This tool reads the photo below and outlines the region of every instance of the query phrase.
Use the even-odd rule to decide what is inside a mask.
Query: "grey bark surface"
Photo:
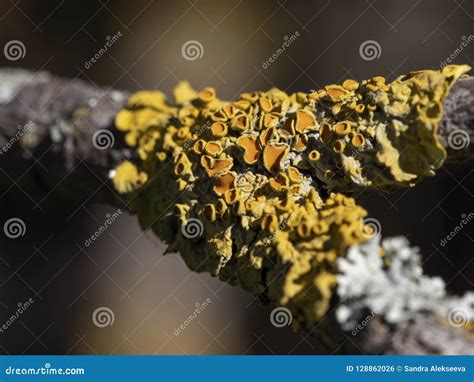
[[[126,202],[114,190],[109,178],[109,171],[124,159],[133,156],[133,152],[125,145],[122,134],[114,128],[114,118],[118,111],[124,107],[129,96],[128,92],[96,87],[83,81],[62,79],[45,73],[34,73],[24,70],[0,69],[0,192],[4,192],[14,184],[24,188],[29,193],[43,195],[53,191],[58,191],[69,200],[106,203],[125,209]],[[319,326],[310,331],[312,336],[316,337],[321,348],[328,353],[403,354],[473,354],[472,335],[465,330],[454,328],[429,315],[423,321],[394,327],[377,320],[372,321],[357,337],[343,331],[333,316],[329,315]],[[474,77],[458,80],[445,102],[445,113],[439,129],[439,135],[448,152],[448,160],[454,162],[474,158]],[[102,128],[110,131],[114,137],[114,146],[102,151],[93,145],[93,134]],[[452,149],[449,144],[449,134],[459,129],[469,136],[468,146],[461,150]],[[18,135],[24,129],[26,134]],[[42,165],[36,165],[39,159]]]
[[[90,201],[103,202],[116,205],[124,204],[115,192],[108,178],[108,171],[131,153],[114,127],[114,118],[118,111],[123,108],[128,98],[127,92],[98,88],[80,80],[67,80],[41,73],[34,75],[27,71],[3,70],[0,74],[0,148],[10,144],[10,148],[0,152],[0,168],[3,175],[0,181],[0,189],[10,186],[13,179],[21,186],[33,194],[47,193],[60,182],[59,190],[68,198],[78,198],[91,195]],[[111,149],[101,150],[93,146],[93,134],[100,129],[107,129],[113,134],[115,141]],[[36,166],[32,171],[27,171],[40,157],[45,166]],[[14,179],[14,174],[22,174],[26,172],[27,175],[18,180]],[[19,132],[23,130],[24,134],[20,137]]]

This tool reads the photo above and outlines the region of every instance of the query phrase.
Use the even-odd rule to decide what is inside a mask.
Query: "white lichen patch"
[[[384,239],[381,243],[379,235],[365,243],[350,247],[346,257],[338,259],[338,266],[340,273],[337,278],[338,285],[337,290],[341,303],[336,312],[338,320],[346,330],[351,330],[368,314],[374,313],[383,320],[391,324],[398,324],[420,319],[428,313],[434,313],[446,319],[453,315],[453,310],[458,310],[457,314],[464,314],[464,326],[474,320],[474,293],[468,293],[462,297],[446,297],[445,282],[439,277],[430,277],[423,274],[419,252],[418,248],[410,247],[407,238],[399,237]]]

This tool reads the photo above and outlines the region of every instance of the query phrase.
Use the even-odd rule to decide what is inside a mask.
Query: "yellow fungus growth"
[[[333,145],[333,149],[336,153],[340,153],[343,152],[344,148],[345,148],[345,144],[343,140],[336,140]]]
[[[234,130],[240,131],[244,131],[247,129],[248,123],[248,119],[247,115],[243,114],[244,115],[240,115],[233,119],[231,127]]]
[[[357,89],[359,85],[360,84],[356,83],[358,82],[351,79],[347,79],[342,83],[342,87],[347,90],[352,91]]]
[[[361,147],[364,145],[365,141],[365,139],[363,135],[361,134],[355,134],[351,140],[352,145],[353,145],[357,148]]]
[[[323,123],[321,126],[320,131],[320,140],[324,143],[328,143],[332,136],[332,130],[331,125],[327,123]]]
[[[260,149],[258,144],[257,139],[250,136],[240,136],[236,141],[237,145],[244,150],[244,159],[245,163],[251,165],[257,162],[260,155]]]
[[[296,137],[293,146],[293,150],[297,152],[303,152],[307,148],[308,138],[304,135],[299,135],[297,136]]]
[[[235,175],[231,173],[227,173],[225,174],[220,176],[215,179],[215,184],[214,188],[213,188],[216,194],[220,196],[224,194],[227,191],[233,188],[234,188],[235,176]]]
[[[167,156],[168,155],[164,152],[157,152],[156,155],[157,159],[162,162],[166,160]]]
[[[348,94],[348,91],[341,86],[337,85],[330,85],[325,87],[326,93],[332,101],[336,101],[335,102],[343,100]]]
[[[271,172],[275,172],[279,170],[281,162],[285,155],[288,151],[288,145],[279,143],[275,143],[269,144],[265,147],[263,154],[263,164],[266,169]]]
[[[196,154],[202,154],[204,151],[205,145],[206,147],[206,143],[204,140],[200,139],[196,141],[193,146],[193,149]]]
[[[296,183],[300,183],[303,179],[302,174],[294,167],[290,166],[289,168],[288,166],[288,177],[291,182]]]
[[[271,188],[275,191],[280,191],[284,188],[288,187],[289,183],[289,177],[284,174],[279,174],[277,177],[269,179],[269,184]]]
[[[321,156],[320,152],[316,150],[312,150],[308,155],[308,159],[313,162],[317,161],[319,160]]]
[[[271,101],[267,98],[265,97],[263,97],[259,99],[259,103],[261,107],[261,109],[265,112],[270,112],[272,109],[272,105]]]
[[[312,326],[327,313],[336,284],[336,258],[345,255],[349,246],[366,241],[369,236],[364,221],[366,211],[343,193],[366,187],[391,188],[412,186],[441,166],[447,154],[437,137],[443,102],[451,86],[470,67],[452,65],[438,71],[428,70],[410,73],[387,84],[381,76],[360,82],[346,80],[340,85],[330,85],[309,94],[300,93],[288,94],[275,88],[265,92],[244,93],[233,102],[222,102],[211,87],[198,92],[181,82],[174,92],[174,103],[169,103],[161,92],[140,92],[131,97],[127,108],[117,114],[116,128],[124,133],[126,143],[137,148],[136,164],[126,160],[117,168],[112,180],[116,189],[129,197],[129,204],[144,228],[151,228],[169,247],[169,252],[178,251],[191,269],[208,272],[233,285],[237,284],[262,300],[285,306],[292,312],[294,327]],[[184,234],[190,218],[199,219],[203,225],[200,236]]]
[[[189,82],[185,81],[180,81],[173,90],[173,94],[175,103],[179,105],[183,104],[192,100],[196,98],[196,91],[190,86]]]
[[[216,219],[216,207],[212,204],[207,204],[204,206],[203,213],[204,217],[211,222],[214,222]]]
[[[337,123],[334,128],[335,132],[339,135],[345,135],[349,134],[350,131],[351,133],[351,127],[350,123],[346,121],[342,121]]]
[[[232,166],[232,161],[231,161],[227,159],[218,159],[213,162],[209,167],[207,172],[210,177],[211,177],[219,173],[229,170]]]
[[[316,122],[315,118],[312,113],[309,112],[305,110],[298,110],[296,113],[296,127],[295,125],[296,130],[300,133],[304,133],[306,129],[310,129],[316,127]]]
[[[215,137],[222,137],[226,135],[227,135],[228,130],[227,126],[223,123],[219,122],[216,122],[211,125],[211,129],[212,133]]]
[[[275,115],[269,114],[265,114],[262,120],[264,129],[265,128],[269,128],[274,126],[277,125],[279,120],[277,116]]]
[[[200,100],[205,103],[208,103],[214,100],[216,96],[215,89],[209,87],[204,89],[198,94],[199,100]]]
[[[206,144],[204,150],[206,153],[212,156],[218,156],[223,150],[223,149],[220,143],[218,142],[211,141]]]
[[[123,193],[129,193],[139,188],[146,182],[148,178],[146,173],[138,170],[136,166],[132,162],[128,161],[124,161],[115,169],[115,173],[112,179],[115,188],[118,192]]]

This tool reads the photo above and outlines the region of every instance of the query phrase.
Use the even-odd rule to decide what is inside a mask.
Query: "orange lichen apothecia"
[[[132,96],[126,109],[116,116],[116,128],[125,133],[126,142],[137,149],[137,158],[125,162],[117,168],[113,180],[117,191],[130,195],[130,204],[145,229],[151,228],[174,251],[180,252],[189,267],[197,271],[207,271],[232,284],[238,284],[264,301],[282,305],[291,310],[295,327],[313,325],[327,312],[336,281],[336,259],[346,253],[348,247],[371,237],[363,223],[367,212],[351,198],[340,193],[363,187],[393,188],[413,185],[425,176],[431,175],[443,162],[447,154],[437,138],[437,127],[441,118],[443,101],[453,83],[468,70],[468,66],[448,66],[440,71],[418,71],[398,78],[388,85],[381,76],[360,82],[346,80],[340,85],[330,85],[309,94],[297,93],[289,95],[277,88],[265,92],[243,93],[235,102],[221,101],[212,87],[196,92],[184,81],[174,89],[174,103],[168,103],[161,91],[139,92]]]

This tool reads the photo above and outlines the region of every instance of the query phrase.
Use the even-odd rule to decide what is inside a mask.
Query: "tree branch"
[[[80,80],[65,80],[43,73],[34,74],[28,71],[2,69],[0,73],[0,171],[4,174],[0,178],[0,191],[6,191],[15,182],[30,193],[44,194],[54,189],[59,190],[67,199],[80,201],[85,200],[111,204],[125,209],[127,203],[114,189],[110,181],[110,171],[125,159],[134,155],[125,143],[123,133],[115,129],[114,119],[118,112],[125,107],[129,94],[125,92],[95,87]],[[360,336],[353,338],[341,328],[334,315],[329,314],[316,331],[327,351],[340,351],[374,353],[421,353],[428,352],[446,354],[472,352],[472,343],[464,331],[447,326],[431,314],[424,321],[402,325],[389,325],[375,319]],[[448,161],[471,160],[474,156],[474,77],[459,79],[445,101],[444,115],[439,128],[439,138],[448,152]],[[94,134],[103,130],[110,132],[115,143],[104,151],[96,147]],[[461,132],[461,150],[458,139],[453,137]],[[19,181],[15,179],[16,174],[25,174]],[[44,167],[34,166],[38,159]]]
[[[79,80],[66,80],[43,73],[34,74],[28,71],[3,69],[0,73],[0,160],[0,169],[4,174],[0,181],[0,189],[8,189],[17,174],[27,174],[19,180],[18,185],[34,195],[47,193],[60,182],[59,192],[71,200],[82,200],[91,195],[90,201],[102,202],[123,206],[123,202],[113,190],[108,175],[109,171],[131,153],[123,141],[122,134],[114,129],[114,118],[118,111],[123,108],[129,96],[127,92],[98,88]],[[110,130],[116,142],[110,150],[100,150],[93,146],[93,134],[102,129]],[[28,171],[39,157],[43,166],[35,166]]]

